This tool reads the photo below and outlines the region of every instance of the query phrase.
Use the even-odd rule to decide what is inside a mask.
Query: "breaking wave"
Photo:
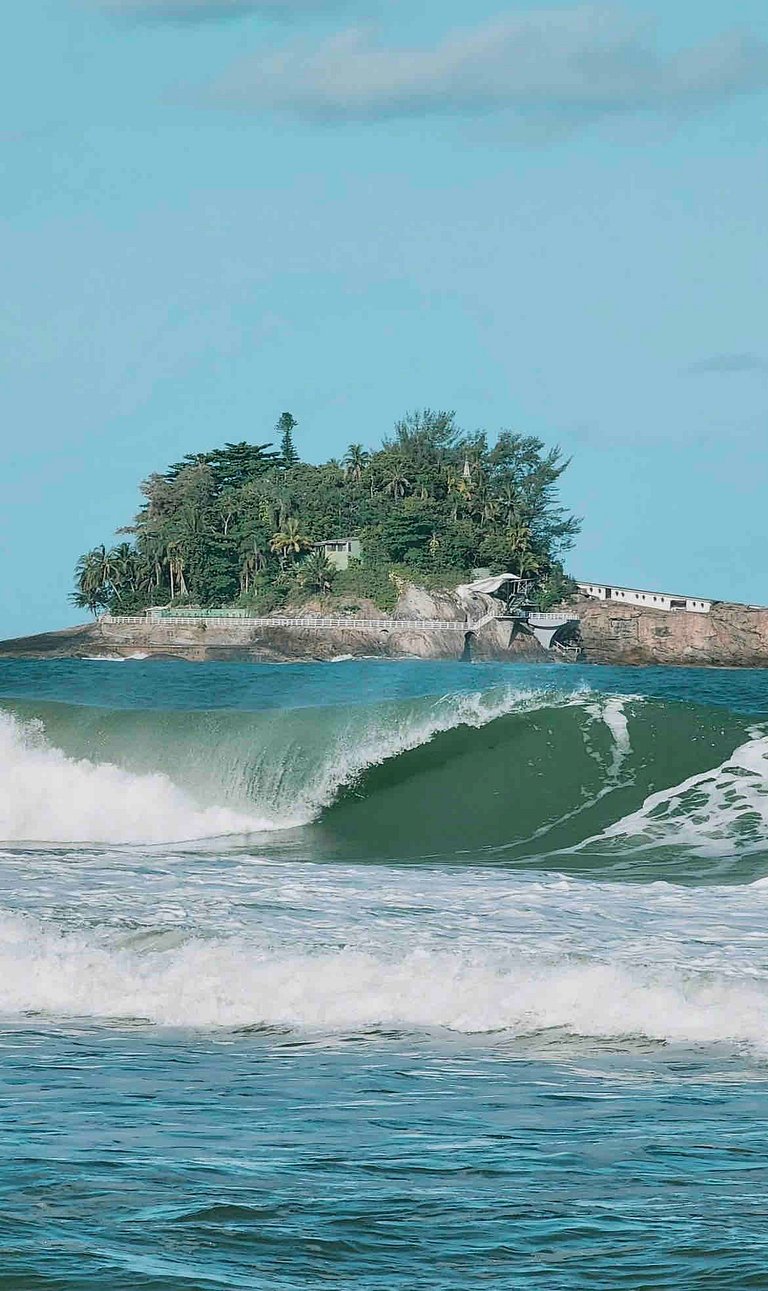
[[[71,758],[47,743],[41,722],[21,722],[7,716],[0,717],[0,837],[12,842],[166,842],[175,838],[188,840],[256,830],[265,826],[258,818],[220,807],[201,808],[163,773],[132,774],[111,763],[99,763],[83,758]]]
[[[537,695],[512,690],[461,695],[374,710],[361,720],[358,710],[318,710],[272,713],[175,713],[101,710],[57,704],[37,707],[16,703],[0,714],[0,837],[8,842],[173,843],[218,836],[292,829],[312,821],[348,785],[370,767],[430,742],[438,734],[459,727],[478,729],[510,711],[536,708]]]
[[[167,1027],[274,1027],[322,1033],[362,1033],[396,1029],[413,1032],[444,1030],[468,1034],[503,1033],[511,1037],[534,1036],[543,1032],[594,1038],[736,1046],[768,1052],[768,981],[758,976],[747,980],[666,965],[662,969],[560,957],[473,954],[419,949],[403,954],[381,955],[352,949],[310,954],[281,953],[237,939],[183,941],[180,933],[134,935],[117,944],[92,933],[60,933],[28,918],[0,920],[0,1013],[8,1016],[33,1014],[104,1021],[140,1021]]]
[[[599,869],[640,878],[667,876],[695,880],[703,874],[740,879],[764,875],[768,856],[768,734],[740,717],[702,706],[593,693],[499,687],[491,690],[350,707],[263,711],[120,711],[59,704],[7,703],[0,713],[0,839],[18,844],[171,844],[269,833],[274,847],[301,848],[310,830],[315,859],[470,859],[484,863],[528,864],[576,872]]]

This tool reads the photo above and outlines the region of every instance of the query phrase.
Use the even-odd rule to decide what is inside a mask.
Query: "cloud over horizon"
[[[768,372],[768,359],[757,354],[744,352],[742,353],[726,353],[716,354],[691,365],[689,371],[694,374],[722,374],[763,373]]]
[[[342,7],[343,0],[95,0],[96,5],[108,13],[139,20],[162,22],[199,22],[224,20],[248,14],[259,14],[267,17],[288,18],[334,11]]]
[[[502,113],[580,124],[600,118],[642,111],[668,112],[693,109],[768,87],[768,44],[747,32],[732,31],[666,57],[659,51],[653,26],[619,9],[585,6],[511,13],[469,28],[450,32],[429,47],[400,47],[378,41],[368,27],[350,27],[316,43],[299,42],[243,59],[210,90],[209,99],[225,106],[282,111],[305,118],[329,121],[372,121],[432,115],[471,117]]]

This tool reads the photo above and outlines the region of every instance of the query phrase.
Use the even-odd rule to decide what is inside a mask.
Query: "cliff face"
[[[726,603],[715,604],[708,615],[679,611],[662,611],[584,599],[572,608],[580,618],[585,660],[589,662],[634,665],[653,664],[736,667],[768,667],[768,610]]]

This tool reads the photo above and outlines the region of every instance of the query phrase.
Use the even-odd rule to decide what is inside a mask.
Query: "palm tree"
[[[136,554],[130,544],[124,542],[113,548],[107,555],[107,564],[111,572],[111,580],[117,599],[122,600],[122,591],[127,589],[133,592],[136,590],[137,571]]]
[[[246,594],[250,591],[251,584],[266,564],[266,556],[254,540],[251,548],[245,553],[240,570],[240,585],[241,593]]]
[[[406,478],[399,466],[392,468],[388,479],[385,484],[385,492],[389,493],[394,500],[398,500],[404,497],[406,492],[410,487],[410,480]]]
[[[177,593],[184,596],[189,594],[185,578],[185,558],[179,542],[170,542],[167,549],[167,560],[169,572],[171,601],[175,599]]]
[[[359,484],[369,460],[370,455],[358,442],[349,446],[344,458],[344,471],[346,479],[352,479]]]
[[[321,595],[330,592],[336,571],[324,553],[318,549],[311,553],[302,566],[302,579],[306,586],[318,591]]]
[[[508,535],[512,550],[517,556],[522,556],[530,552],[532,535],[529,526],[523,523],[520,523],[509,528]]]
[[[499,495],[497,499],[501,515],[505,524],[511,528],[518,518],[519,512],[519,501],[517,493],[511,486],[506,486]]]
[[[277,532],[273,536],[270,543],[270,549],[278,555],[283,569],[288,559],[294,559],[298,555],[312,547],[312,541],[301,533],[299,521],[292,517],[288,517]]]
[[[475,499],[475,508],[480,519],[483,524],[491,525],[498,519],[500,512],[500,506],[498,501],[493,497],[483,488],[478,494]]]
[[[166,553],[167,545],[163,535],[154,528],[141,533],[138,554],[138,585],[142,591],[159,591],[163,580],[164,566],[166,562]]]
[[[96,616],[98,609],[106,606],[108,594],[104,578],[104,564],[105,550],[103,546],[91,550],[79,558],[76,568],[76,589],[71,598],[74,604],[81,608],[86,608]]]
[[[539,574],[545,566],[545,562],[533,551],[529,549],[519,553],[517,556],[518,573],[523,577]]]

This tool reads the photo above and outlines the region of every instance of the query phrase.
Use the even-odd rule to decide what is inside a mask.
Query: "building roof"
[[[706,601],[714,604],[716,598],[690,594],[673,593],[657,589],[639,588],[621,584],[603,582],[598,580],[577,579],[577,584],[580,588],[586,586],[605,588],[620,591],[626,591],[646,595],[662,596],[671,599]]]

